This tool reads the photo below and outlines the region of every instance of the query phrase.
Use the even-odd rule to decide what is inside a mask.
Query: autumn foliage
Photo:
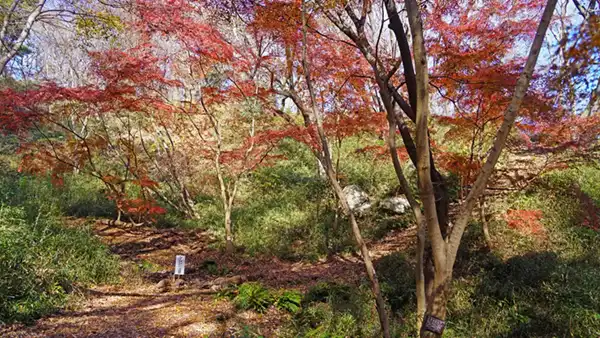
[[[540,221],[542,217],[542,212],[539,210],[529,210],[511,209],[507,211],[505,218],[509,227],[522,232],[526,234],[537,235],[541,234],[544,230],[543,226]]]

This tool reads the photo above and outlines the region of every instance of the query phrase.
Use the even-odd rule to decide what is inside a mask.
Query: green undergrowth
[[[363,286],[359,287],[333,283],[319,283],[303,294],[296,290],[290,289],[282,289],[278,290],[267,288],[259,282],[248,282],[237,287],[231,286],[220,291],[218,297],[232,300],[239,310],[251,310],[262,313],[273,307],[288,312],[291,316],[287,324],[280,328],[279,336],[284,337],[377,337],[379,328],[377,316],[369,289]]]
[[[248,254],[267,254],[286,259],[304,259],[315,260],[328,254],[351,252],[357,250],[348,219],[338,208],[338,203],[325,178],[319,176],[316,159],[304,146],[292,141],[285,141],[278,151],[283,158],[273,165],[260,168],[251,174],[240,187],[239,196],[233,211],[233,225],[236,244],[246,249]],[[379,239],[391,230],[407,227],[410,223],[411,215],[399,216],[390,214],[378,209],[375,202],[385,197],[398,194],[398,185],[391,166],[382,164],[382,160],[374,160],[372,155],[357,153],[358,140],[344,142],[341,152],[340,169],[339,167],[341,185],[359,185],[371,198],[374,207],[358,219],[366,239]],[[196,227],[211,229],[219,238],[224,238],[223,213],[219,197],[205,195],[197,197],[196,204],[200,217]]]
[[[600,170],[591,167],[549,173],[528,189],[492,203],[496,214],[490,221],[493,246],[491,250],[485,245],[480,223],[474,222],[467,230],[458,255],[448,306],[446,337],[600,337],[600,234],[581,222],[586,212],[572,187],[575,182],[598,205]],[[288,337],[379,337],[377,316],[366,280],[361,287],[332,284],[319,284],[303,296],[302,309],[295,315],[283,331]],[[375,261],[383,295],[388,303],[393,337],[415,337],[414,261],[412,252],[391,254]],[[543,234],[532,234],[508,227],[502,215],[509,209],[533,209],[542,211]]]
[[[66,305],[77,287],[83,287],[94,284],[114,281],[118,275],[118,261],[93,235],[88,228],[67,228],[62,223],[63,210],[72,202],[90,198],[87,194],[87,190],[75,187],[71,200],[62,200],[54,196],[48,180],[42,178],[38,179],[12,172],[5,171],[0,179],[0,324],[18,321],[27,323]]]
[[[0,300],[0,322],[24,321],[28,322],[65,305],[75,286],[82,286],[113,281],[117,275],[118,262],[99,241],[95,239],[89,229],[68,229],[61,225],[58,219],[41,211],[34,219],[29,218],[23,208],[2,205],[0,209]]]
[[[375,308],[369,289],[362,286],[358,288],[347,285],[332,283],[319,283],[304,294],[302,301],[302,310],[295,314],[288,325],[282,331],[282,337],[377,337],[379,333],[379,325]]]
[[[600,283],[600,233],[586,226],[583,221],[588,213],[588,206],[583,205],[574,186],[578,185],[594,202],[596,207],[600,205],[600,170],[593,167],[581,167],[549,173],[529,188],[495,204],[497,214],[489,224],[494,247],[490,250],[483,244],[480,224],[475,224],[469,228],[462,243],[455,271],[455,281],[449,303],[448,329],[445,336],[452,337],[600,337]],[[543,231],[533,234],[517,229],[510,229],[502,217],[506,209],[531,210],[540,210]]]
[[[237,286],[231,285],[226,287],[218,292],[217,297],[232,300],[238,309],[243,310],[252,310],[261,313],[266,312],[272,305],[280,310],[286,311],[293,314],[301,310],[302,294],[296,290],[290,289],[283,289],[275,290],[266,287],[259,282],[248,282]]]

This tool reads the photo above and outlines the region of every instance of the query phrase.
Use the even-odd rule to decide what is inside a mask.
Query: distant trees
[[[0,30],[0,74],[3,73],[7,65],[22,49],[26,40],[29,36],[34,25],[44,13],[43,11],[47,1],[45,0],[32,1],[24,0],[4,0],[0,3],[1,9],[0,16],[2,23]]]

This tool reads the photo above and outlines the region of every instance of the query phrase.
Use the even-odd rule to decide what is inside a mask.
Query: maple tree
[[[109,197],[115,201],[120,213],[135,215],[137,220],[151,220],[153,215],[165,213],[156,200],[191,218],[197,217],[193,197],[204,188],[201,184],[217,185],[222,197],[228,251],[233,247],[231,213],[240,181],[246,174],[265,162],[276,141],[268,137],[260,137],[269,116],[261,113],[261,102],[265,93],[252,79],[252,53],[234,56],[232,45],[224,40],[220,33],[193,16],[193,8],[185,2],[146,3],[141,0],[137,5],[137,18],[130,26],[140,34],[136,46],[126,50],[113,49],[92,53],[96,77],[101,84],[70,88],[49,84],[23,91],[7,89],[3,92],[4,129],[22,131],[32,126],[42,135],[41,139],[22,144],[23,169],[42,173],[49,170],[58,183],[63,174],[76,170],[100,179],[107,187]],[[164,58],[164,48],[150,40],[176,35],[179,51]],[[171,76],[167,79],[164,69],[169,69]],[[163,17],[164,12],[180,14]],[[135,189],[125,189],[132,184]]]
[[[381,14],[379,32],[367,24],[373,5],[369,0],[354,5],[348,4],[337,7],[329,3],[321,4],[325,15],[357,48],[370,64],[387,112],[390,127],[389,148],[399,181],[413,208],[418,225],[417,276],[418,315],[433,316],[444,320],[448,284],[451,279],[453,266],[462,234],[470,218],[475,202],[483,191],[509,135],[526,93],[556,2],[551,0],[547,5],[524,71],[515,68],[519,60],[500,63],[503,53],[510,52],[503,43],[514,41],[520,34],[529,35],[536,21],[528,18],[526,12],[535,13],[542,3],[531,2],[519,4],[498,1],[484,7],[468,2],[463,4],[440,1],[433,5],[433,9],[423,11],[415,1],[406,1],[405,6],[413,44],[412,53],[408,43],[408,39],[394,1],[385,1],[380,5],[385,9],[400,52],[397,62],[393,57],[380,57],[379,43],[385,19]],[[498,131],[493,139],[493,146],[461,207],[456,221],[448,235],[447,214],[443,212],[445,202],[435,190],[436,174],[430,143],[429,120],[430,85],[429,52],[433,55],[436,74],[431,74],[431,79],[448,79],[450,83],[432,83],[442,97],[449,97],[458,110],[459,124],[469,118],[460,113],[460,109],[466,109],[479,120],[473,123],[480,134],[485,135],[478,123],[484,125],[495,119]],[[418,170],[419,195],[424,211],[422,215],[418,202],[411,193],[396,156],[394,137],[397,125],[409,153]],[[513,16],[505,22],[486,19],[497,11],[524,11],[521,22],[516,23]],[[401,64],[403,68],[403,83],[407,88],[408,100],[390,83]],[[414,143],[410,132],[396,111],[396,105],[415,125],[416,139]],[[425,232],[431,244],[431,263],[427,270],[424,266]],[[506,76],[510,68],[521,74],[518,83]],[[436,335],[424,320],[421,336]],[[479,166],[472,163],[466,165],[467,179]],[[499,110],[494,112],[482,105],[484,101],[492,107],[499,106]],[[517,83],[515,95],[509,90],[502,91],[502,87],[514,87]],[[464,45],[446,42],[464,40]],[[482,20],[476,20],[478,13],[482,14]],[[374,36],[375,42],[369,41],[369,36]],[[499,73],[504,77],[498,82]]]

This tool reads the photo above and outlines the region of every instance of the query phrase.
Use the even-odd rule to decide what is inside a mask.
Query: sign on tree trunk
[[[423,326],[424,330],[432,332],[438,334],[442,334],[445,327],[445,321],[442,320],[436,317],[429,315],[430,316],[426,316]]]

